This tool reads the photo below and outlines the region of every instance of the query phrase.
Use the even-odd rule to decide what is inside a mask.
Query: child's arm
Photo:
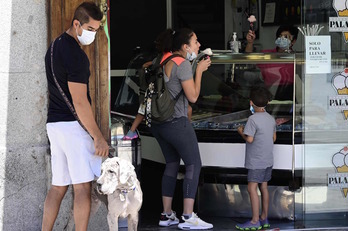
[[[152,61],[147,61],[149,62],[144,63],[142,67],[144,68],[148,68],[152,63]]]
[[[252,136],[248,136],[244,134],[244,126],[242,125],[240,126],[239,126],[237,130],[238,132],[246,142],[251,143],[253,142],[253,138]]]
[[[274,132],[273,137],[273,142],[277,141],[276,140],[276,132]]]
[[[145,116],[138,113],[136,116],[136,118],[134,120],[130,129],[133,133],[134,132],[142,121],[144,117]]]
[[[144,117],[144,115],[138,113],[135,118],[130,129],[127,133],[122,139],[123,140],[131,140],[137,138],[138,138],[138,133],[135,131],[139,125],[142,121]]]

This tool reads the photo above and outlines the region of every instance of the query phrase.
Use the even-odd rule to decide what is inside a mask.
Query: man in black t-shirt
[[[84,2],[75,11],[74,17],[70,28],[53,42],[53,51],[51,55],[51,46],[47,51],[45,59],[46,74],[48,83],[49,99],[48,116],[46,126],[51,150],[52,184],[45,201],[42,227],[42,231],[52,230],[63,198],[70,184],[74,187],[74,208],[75,230],[87,230],[91,203],[91,181],[100,175],[101,158],[108,155],[109,147],[95,121],[91,106],[91,99],[89,93],[89,61],[85,52],[81,49],[81,45],[88,45],[93,42],[103,16],[99,8],[92,2]],[[70,102],[70,108],[66,101]],[[62,91],[66,97],[62,96]]]

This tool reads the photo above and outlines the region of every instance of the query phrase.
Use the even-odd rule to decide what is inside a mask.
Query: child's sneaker
[[[265,229],[270,228],[270,224],[267,218],[266,218],[263,220],[260,219],[259,222],[260,220],[260,225]]]
[[[134,131],[129,130],[126,135],[121,139],[124,140],[130,140],[138,138],[138,135],[136,131],[132,132]]]
[[[248,221],[248,222],[241,224],[237,224],[236,227],[238,230],[247,231],[254,231],[262,229],[262,227],[259,221],[255,224],[252,224],[251,221]]]
[[[192,213],[192,215],[189,219],[185,219],[184,215],[183,217],[182,215],[182,219],[184,222],[179,224],[178,227],[179,229],[186,230],[199,230],[212,229],[213,227],[213,225],[209,223],[205,222],[196,215],[198,214]]]
[[[175,225],[179,223],[179,219],[176,216],[176,214],[173,210],[172,213],[169,217],[166,213],[161,213],[160,221],[159,222],[159,226],[168,226]]]

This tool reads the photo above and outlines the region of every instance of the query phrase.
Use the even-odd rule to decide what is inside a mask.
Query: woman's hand
[[[198,98],[200,93],[202,76],[203,72],[206,71],[211,64],[211,61],[209,57],[206,58],[201,60],[197,65],[196,71],[195,74],[195,78],[192,78],[185,81],[182,81],[181,84],[184,90],[185,95],[187,98],[189,102],[194,103],[196,102]]]
[[[211,65],[211,61],[209,55],[207,58],[203,59],[198,63],[196,71],[198,71],[202,73],[207,70],[208,70],[209,66]]]

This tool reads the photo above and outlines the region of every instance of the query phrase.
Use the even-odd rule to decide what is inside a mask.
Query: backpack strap
[[[173,54],[170,52],[164,52],[166,53],[162,53],[161,62],[161,63],[170,56]]]
[[[173,59],[174,63],[175,61],[174,59],[178,58],[182,59],[182,63],[185,60],[181,55],[177,54],[173,54],[166,58],[166,54],[161,58],[165,60],[161,62],[161,66],[163,67],[166,63]],[[184,91],[183,90],[183,89],[173,98],[176,102]],[[164,78],[162,78],[163,84],[164,87],[165,85]],[[167,52],[170,54],[172,53]]]
[[[169,61],[171,60],[175,62],[178,66],[183,62],[186,60],[180,55],[178,54],[173,54],[169,52],[168,52],[166,53],[162,56],[161,63],[159,63],[163,66]]]
[[[152,65],[156,67],[160,66],[163,58],[165,56],[163,54],[159,54],[156,58],[154,63]]]

